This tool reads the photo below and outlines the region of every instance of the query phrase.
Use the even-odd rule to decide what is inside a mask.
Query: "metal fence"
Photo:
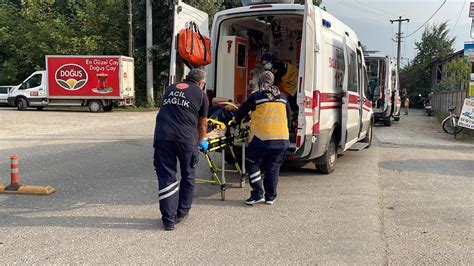
[[[459,90],[455,91],[448,91],[436,93],[433,95],[432,102],[432,106],[434,111],[447,113],[448,112],[448,108],[451,104],[455,106],[456,108],[456,114],[457,112],[458,116],[463,106],[465,98],[467,98],[467,90]]]

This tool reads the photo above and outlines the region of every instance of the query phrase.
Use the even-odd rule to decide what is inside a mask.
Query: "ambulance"
[[[400,111],[401,103],[400,94],[398,86],[398,74],[396,64],[394,59],[387,56],[381,55],[374,51],[366,51],[365,55],[365,59],[368,70],[369,88],[370,92],[369,97],[372,103],[375,122],[382,122],[386,126],[391,126],[391,119],[393,118],[395,122],[400,120]]]
[[[174,8],[174,21],[169,79],[170,83],[181,81],[189,70],[180,58],[177,49],[177,36],[180,30],[187,27],[191,21],[199,26],[201,33],[211,37],[212,62],[206,69],[208,74],[207,89],[213,91],[216,96],[228,98],[241,105],[254,88],[255,81],[261,71],[260,56],[265,53],[297,67],[299,72],[296,84],[296,94],[298,110],[293,110],[294,116],[290,130],[290,146],[284,158],[288,161],[303,163],[313,162],[317,171],[326,174],[334,172],[337,154],[349,149],[360,150],[370,146],[372,139],[373,115],[371,102],[367,96],[368,80],[362,47],[354,31],[329,13],[315,6],[307,0],[305,4],[294,4],[293,1],[284,0],[278,1],[249,0],[243,1],[243,6],[218,12],[213,19],[212,31],[209,35],[208,14],[179,1]]]

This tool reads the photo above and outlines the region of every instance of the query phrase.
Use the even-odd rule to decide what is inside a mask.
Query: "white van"
[[[400,94],[398,86],[398,74],[396,64],[394,59],[387,56],[380,55],[369,51],[365,55],[365,59],[368,70],[369,88],[370,93],[369,98],[372,102],[375,122],[381,121],[386,126],[391,126],[391,120],[392,116],[395,121],[400,121],[400,111],[401,103]]]
[[[297,82],[297,102],[299,110],[295,110],[294,128],[290,128],[290,140],[291,144],[286,156],[286,160],[301,162],[314,161],[317,170],[323,173],[331,173],[334,169],[338,150],[342,152],[350,148],[359,150],[371,145],[373,117],[371,103],[366,96],[367,84],[366,69],[361,45],[355,33],[346,25],[308,0],[305,5],[273,3],[286,1],[251,0],[251,5],[225,10],[216,14],[213,21],[212,33],[208,35],[208,15],[205,13],[179,1],[175,7],[173,36],[170,67],[170,83],[181,81],[188,70],[181,61],[177,52],[177,33],[191,21],[200,26],[201,33],[211,37],[212,62],[207,68],[208,75],[207,89],[213,91],[216,96],[229,98],[241,104],[252,91],[251,85],[256,77],[255,73],[259,67],[260,56],[264,53],[270,53],[278,59],[292,64],[300,70]]]

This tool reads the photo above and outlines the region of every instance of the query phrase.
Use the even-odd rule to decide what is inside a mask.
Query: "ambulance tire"
[[[391,118],[389,117],[387,118],[385,118],[384,121],[384,126],[386,126],[390,127],[391,125]]]
[[[22,98],[18,98],[15,102],[15,105],[19,111],[25,111],[28,107],[28,103],[26,99]]]
[[[89,109],[90,111],[95,113],[96,112],[102,112],[104,110],[101,101],[97,100],[90,100],[88,106],[89,104]]]
[[[317,172],[325,174],[329,174],[333,172],[335,169],[337,154],[336,142],[334,138],[332,136],[331,140],[328,145],[327,149],[323,155],[317,159],[315,165]]]

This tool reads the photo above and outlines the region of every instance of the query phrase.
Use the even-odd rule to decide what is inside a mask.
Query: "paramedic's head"
[[[264,84],[268,84],[273,85],[274,83],[274,74],[270,71],[265,71],[261,73],[258,80],[258,86],[261,87],[263,83]]]
[[[265,69],[267,70],[271,70],[272,66],[272,56],[270,54],[266,53],[261,56],[261,61],[264,66]]]
[[[193,68],[195,69],[190,70],[186,78],[186,80],[196,83],[202,91],[205,87],[206,83],[206,72],[198,68]]]

